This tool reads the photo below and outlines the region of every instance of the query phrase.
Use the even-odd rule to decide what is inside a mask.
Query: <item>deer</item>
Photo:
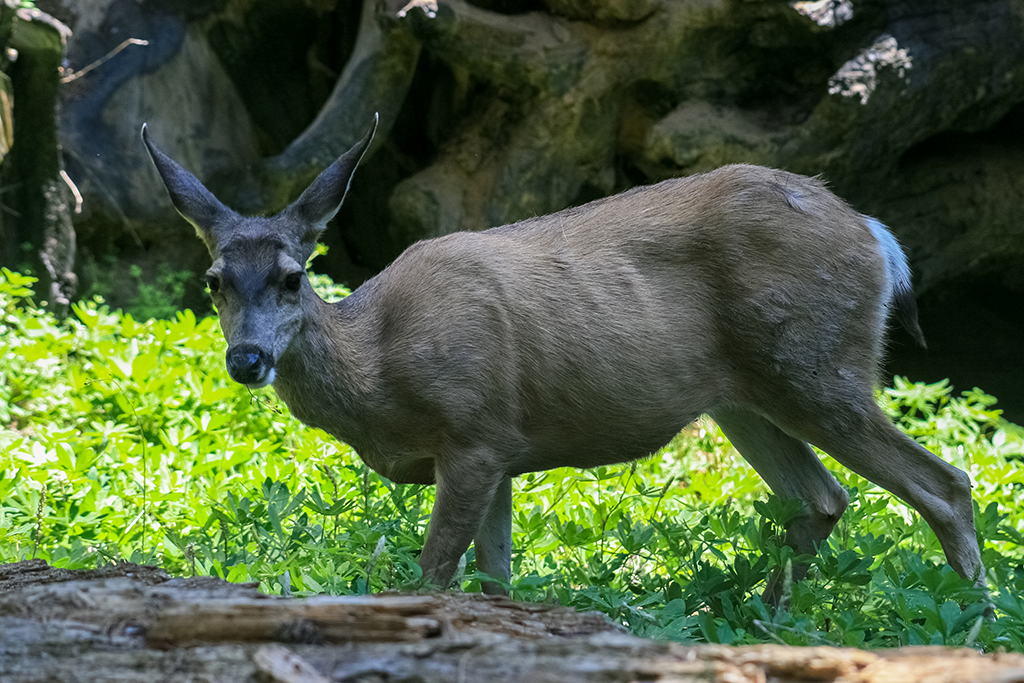
[[[801,512],[785,526],[784,539],[798,557],[813,555],[848,507],[848,494],[822,463],[812,446],[914,507],[936,533],[949,565],[984,591],[986,577],[975,532],[970,477],[898,430],[873,398],[890,316],[924,347],[907,258],[887,226],[854,210],[818,179],[742,163],[641,187],[555,213],[481,231],[458,232],[418,242],[339,302],[325,303],[310,285],[305,267],[323,230],[341,208],[355,170],[375,135],[376,117],[365,135],[318,176],[293,203],[273,216],[243,217],[220,202],[200,181],[154,145],[144,124],[141,135],[174,207],[204,241],[213,262],[205,277],[227,345],[225,364],[232,380],[253,389],[270,385],[298,420],[349,444],[369,467],[394,482],[436,485],[436,497],[420,562],[424,585],[446,590],[471,543],[486,593],[505,593],[511,577],[512,478],[564,466],[584,468],[636,461],[656,451],[697,418],[706,413],[779,498],[802,500]],[[768,602],[779,600],[784,582],[777,569],[763,591]],[[807,563],[790,566],[792,581],[804,578]]]

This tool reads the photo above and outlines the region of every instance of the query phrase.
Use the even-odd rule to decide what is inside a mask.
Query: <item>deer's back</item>
[[[402,397],[405,413],[437,426],[435,437],[443,441],[445,431],[499,439],[516,454],[512,469],[524,471],[566,464],[583,466],[638,457],[657,449],[697,415],[724,401],[788,400],[789,387],[855,370],[870,379],[880,344],[883,276],[878,248],[860,216],[813,179],[758,167],[732,166],[708,174],[665,182],[548,216],[477,233],[459,233],[416,244],[368,285],[376,302],[376,320],[386,392]]]

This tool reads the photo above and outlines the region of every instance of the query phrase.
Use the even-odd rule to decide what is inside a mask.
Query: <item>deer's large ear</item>
[[[375,114],[371,125],[364,137],[321,173],[293,204],[287,207],[283,213],[298,223],[303,233],[300,237],[302,244],[313,243],[325,227],[326,223],[337,214],[348,191],[354,171],[371,143],[379,120],[379,115]]]
[[[218,227],[227,223],[237,216],[232,210],[225,206],[196,178],[154,145],[150,139],[146,125],[143,124],[141,134],[144,142],[175,208],[185,219],[195,227],[199,236],[211,252],[216,248]]]

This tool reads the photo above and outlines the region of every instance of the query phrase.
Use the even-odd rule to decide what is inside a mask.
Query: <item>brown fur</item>
[[[806,513],[790,525],[788,540],[799,552],[812,552],[846,508],[847,496],[807,445],[812,443],[917,507],[935,529],[955,569],[985,583],[973,527],[969,479],[894,429],[874,403],[872,390],[890,306],[905,274],[889,272],[884,248],[861,216],[816,180],[777,170],[741,165],[645,187],[555,214],[477,233],[459,233],[418,243],[346,299],[330,306],[319,299],[305,280],[293,293],[282,279],[305,263],[319,230],[335,214],[369,136],[316,181],[296,203],[273,218],[241,218],[196,188],[185,171],[150,147],[176,205],[201,233],[216,260],[212,270],[232,374],[253,385],[272,379],[274,388],[298,418],[351,444],[370,467],[396,481],[438,484],[437,501],[421,562],[426,576],[444,587],[474,535],[479,567],[500,579],[508,579],[511,476],[561,466],[589,467],[641,458],[662,446],[701,413],[710,413],[779,495],[804,499]],[[887,258],[906,264],[893,241]],[[283,245],[267,252],[268,237]]]

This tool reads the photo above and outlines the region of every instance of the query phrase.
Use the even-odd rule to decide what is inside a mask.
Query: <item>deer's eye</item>
[[[215,275],[207,275],[206,280],[206,286],[209,288],[210,292],[214,294],[218,292],[220,288],[220,278]]]
[[[285,277],[284,284],[287,289],[291,291],[298,291],[301,285],[302,273],[294,272],[295,273],[290,273]]]

